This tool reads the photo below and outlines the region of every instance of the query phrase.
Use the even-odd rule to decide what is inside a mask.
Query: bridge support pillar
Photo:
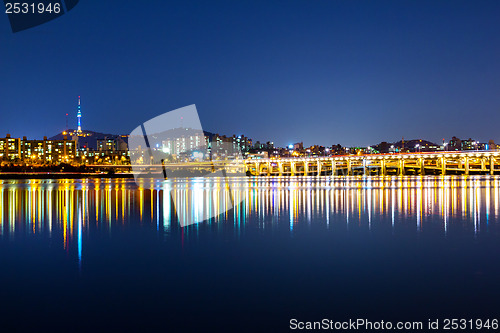
[[[260,176],[261,172],[260,167],[260,162],[255,162],[255,172],[257,176]]]
[[[332,171],[332,176],[335,176],[337,171],[336,168],[336,161],[333,159],[331,159]]]
[[[495,161],[493,156],[491,156],[490,159],[490,174],[493,175],[494,175],[495,167]]]
[[[304,161],[303,164],[304,162],[304,176],[307,176],[309,173],[309,165],[308,161]]]
[[[271,162],[267,162],[267,175],[270,176],[271,174],[272,169],[272,165]]]
[[[322,164],[320,160],[318,160],[317,163],[317,176],[321,176],[322,168]]]
[[[380,163],[380,174],[383,176],[387,175],[386,174],[386,164],[385,160],[381,160]]]
[[[404,164],[405,164],[403,159],[402,158],[399,162],[398,174],[401,176],[405,175],[405,171]]]
[[[280,176],[284,175],[283,174],[283,163],[278,161],[279,175]]]
[[[446,175],[446,161],[444,157],[441,157],[441,175]]]
[[[424,158],[420,158],[420,175],[425,175],[425,162]]]
[[[465,157],[464,164],[464,171],[465,175],[469,175],[469,158],[467,157]]]
[[[347,175],[350,176],[352,175],[352,168],[351,161],[349,160],[347,160]]]
[[[291,162],[290,165],[291,176],[295,176],[295,162]]]

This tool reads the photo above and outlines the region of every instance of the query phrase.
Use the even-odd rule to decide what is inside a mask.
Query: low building
[[[77,149],[77,142],[74,140],[70,140],[65,136],[63,140],[49,140],[45,136],[43,140],[27,140],[25,136],[22,141],[22,159],[27,162],[32,161],[38,163],[47,163],[51,164],[64,163],[70,163],[75,160]]]
[[[161,148],[164,153],[171,155],[178,156],[181,154],[190,152],[197,149],[204,149],[207,145],[206,141],[205,136],[195,132],[188,135],[173,136],[172,138],[168,138],[162,141],[162,146]],[[157,146],[152,148],[158,148]]]
[[[128,146],[123,136],[111,138],[106,137],[97,139],[97,150],[100,151],[123,151],[128,149]]]
[[[23,139],[17,138],[12,138],[8,133],[6,138],[0,138],[0,158],[5,161],[17,161],[27,163],[63,163],[61,162],[71,163],[76,158],[76,140],[68,140],[66,136],[63,140],[49,140],[45,136],[43,140],[28,140],[25,136]]]
[[[112,150],[104,151],[97,151],[89,149],[83,149],[78,151],[75,161],[81,164],[86,164],[90,165],[99,164],[107,164],[122,165],[129,164],[130,162],[129,154],[128,150],[118,150],[110,151]]]
[[[22,155],[22,151],[21,147],[22,147],[20,138],[12,138],[8,133],[5,138],[0,138],[0,159],[8,161],[17,160],[21,159]]]

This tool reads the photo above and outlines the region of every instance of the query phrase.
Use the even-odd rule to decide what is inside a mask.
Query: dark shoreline
[[[64,179],[75,179],[98,178],[132,178],[134,177],[132,173],[73,173],[69,172],[65,173],[43,172],[31,173],[27,172],[25,173],[7,173],[9,172],[4,173],[0,172],[0,179]]]

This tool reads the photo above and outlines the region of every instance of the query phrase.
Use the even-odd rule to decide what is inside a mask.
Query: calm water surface
[[[233,181],[231,197],[222,194],[223,182],[194,180],[180,184],[167,181],[150,184],[151,190],[138,187],[131,179],[77,180],[0,180],[0,318],[3,326],[19,330],[86,331],[199,331],[203,332],[288,331],[290,318],[308,321],[323,319],[420,320],[443,318],[499,318],[500,311],[500,177],[443,177],[301,178],[244,178]],[[202,198],[213,207],[225,207],[231,198],[241,203],[225,213],[202,223],[180,228],[175,209],[188,202],[187,214],[197,215],[208,206],[193,204],[192,198]]]

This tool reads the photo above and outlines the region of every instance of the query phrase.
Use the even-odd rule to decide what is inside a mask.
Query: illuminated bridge
[[[179,170],[183,171],[181,176],[204,176],[215,171],[224,169],[229,175],[242,175],[244,171],[249,176],[325,176],[336,175],[340,176],[361,175],[439,175],[454,174],[458,175],[479,174],[500,174],[500,151],[472,151],[468,152],[441,152],[425,153],[391,154],[352,155],[323,157],[298,158],[256,159],[224,161],[171,163],[160,165],[137,165],[135,170],[150,172],[160,178],[166,169],[173,171]],[[131,172],[132,165],[87,165],[97,171],[102,171],[111,169]]]
[[[492,151],[473,151],[469,152],[455,152],[392,154],[379,154],[355,156],[339,156],[307,158],[292,158],[245,160],[247,174],[255,176],[309,176],[332,175],[432,175],[458,174],[462,175],[475,174],[500,174],[500,152]]]

